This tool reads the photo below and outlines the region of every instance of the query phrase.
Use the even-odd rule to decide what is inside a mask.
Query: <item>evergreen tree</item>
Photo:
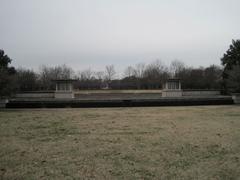
[[[6,55],[5,54],[3,50],[0,50],[0,97],[5,97],[11,94],[15,89],[15,83],[14,83],[16,71],[14,67],[10,67],[9,64],[10,64],[12,60]]]
[[[233,40],[232,43],[227,51],[223,56],[221,59],[222,64],[224,67],[223,75],[224,85],[226,89],[230,92],[240,92],[240,40]]]

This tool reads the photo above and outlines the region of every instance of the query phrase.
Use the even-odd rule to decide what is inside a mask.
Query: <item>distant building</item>
[[[164,85],[164,88],[162,92],[162,97],[180,97],[182,96],[182,92],[180,79],[174,78],[172,79],[168,79]]]
[[[54,95],[55,98],[60,99],[70,99],[74,98],[73,87],[73,82],[77,80],[67,79],[61,79],[59,80],[54,80],[52,81],[56,82],[56,89]]]

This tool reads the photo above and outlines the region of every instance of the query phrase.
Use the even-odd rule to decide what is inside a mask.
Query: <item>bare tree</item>
[[[69,79],[73,78],[74,74],[74,72],[72,68],[67,66],[67,65],[64,64],[64,65],[59,66],[55,67],[56,72],[58,72],[60,77],[58,78],[65,79]]]
[[[125,69],[124,74],[125,77],[130,77],[135,76],[135,70],[132,66],[129,66]]]
[[[160,60],[156,60],[147,66],[144,72],[144,78],[146,82],[145,83],[147,84],[148,88],[161,88],[163,84],[163,83],[169,76],[168,69]]]
[[[144,76],[147,78],[159,78],[159,76],[165,72],[169,71],[168,70],[166,66],[159,60],[157,60],[153,62],[147,66],[144,72]]]
[[[102,81],[104,78],[104,72],[102,71],[99,71],[95,72],[95,75],[98,80]]]
[[[73,77],[74,76],[74,72],[72,68],[69,67],[64,64],[64,65],[57,66],[53,67],[48,67],[44,65],[40,67],[40,76],[44,77],[48,77],[50,79],[69,79]]]
[[[85,70],[81,72],[80,73],[80,79],[83,80],[89,80],[94,79],[94,73],[90,68]]]
[[[38,90],[39,86],[38,88],[38,79],[39,79],[37,74],[32,70],[20,68],[18,70],[17,68],[16,79],[16,84],[19,91],[29,91]]]
[[[111,81],[114,77],[116,75],[116,71],[115,70],[114,65],[109,65],[105,67],[105,77],[107,81]]]
[[[138,78],[143,78],[144,73],[146,66],[144,63],[138,63],[140,64],[136,64],[134,72],[135,72],[135,76]]]
[[[175,60],[171,62],[170,69],[171,76],[174,77],[178,76],[179,73],[184,70],[185,66],[186,67],[184,63],[178,60]]]
[[[39,75],[41,83],[41,87],[48,90],[50,89],[54,89],[55,86],[52,80],[59,79],[70,79],[74,76],[74,72],[73,69],[65,65],[58,66],[54,67],[48,67],[44,65],[40,67]]]

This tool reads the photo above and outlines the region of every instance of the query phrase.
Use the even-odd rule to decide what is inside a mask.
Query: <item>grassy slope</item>
[[[93,109],[22,110],[0,111],[0,178],[13,179],[70,179],[74,178],[87,179],[238,179],[240,175],[240,106],[202,106],[200,107],[168,107]]]

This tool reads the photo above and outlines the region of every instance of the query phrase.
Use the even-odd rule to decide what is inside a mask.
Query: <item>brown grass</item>
[[[0,179],[124,179],[221,179],[239,179],[240,175],[240,106],[200,106],[198,107],[167,107],[92,109],[51,109],[29,110],[16,110],[0,111]]]

